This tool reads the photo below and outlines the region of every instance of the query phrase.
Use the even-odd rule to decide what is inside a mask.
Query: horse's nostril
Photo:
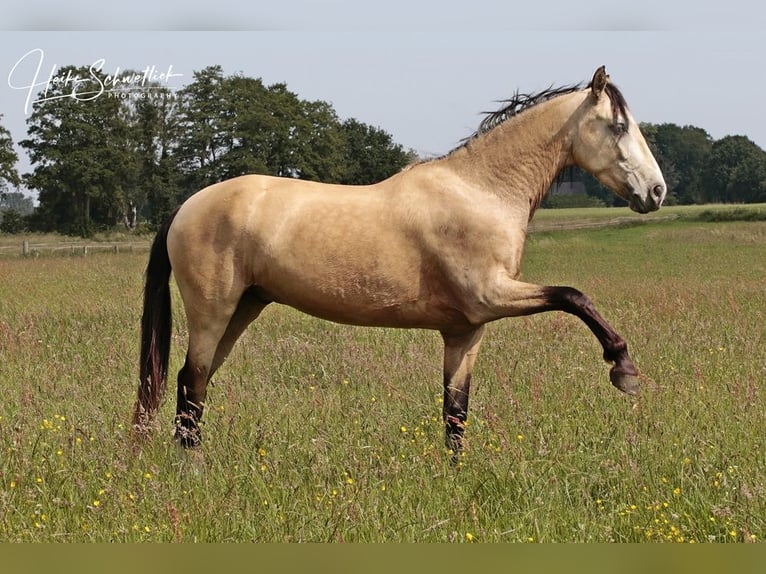
[[[664,185],[659,184],[654,186],[652,190],[651,194],[654,200],[658,203],[662,200],[664,195],[665,189]]]

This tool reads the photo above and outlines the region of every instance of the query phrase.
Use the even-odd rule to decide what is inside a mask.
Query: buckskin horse
[[[622,95],[601,66],[588,84],[548,89],[533,95],[516,94],[503,108],[486,116],[475,134],[445,156],[417,163],[372,186],[347,186],[250,174],[216,183],[193,195],[161,226],[152,245],[145,278],[144,306],[141,326],[140,383],[132,421],[137,434],[151,427],[166,384],[171,330],[169,278],[172,270],[185,308],[189,338],[185,363],[178,375],[175,438],[184,447],[198,446],[208,383],[246,327],[272,302],[287,305],[319,318],[352,325],[430,329],[440,331],[444,344],[443,382],[444,388],[443,415],[447,444],[455,454],[461,449],[473,368],[487,323],[498,319],[559,310],[579,317],[601,343],[613,386],[635,395],[640,383],[624,339],[602,318],[587,295],[571,287],[535,285],[518,280],[528,224],[560,170],[575,165],[589,172],[641,214],[659,209],[667,192],[663,176]]]

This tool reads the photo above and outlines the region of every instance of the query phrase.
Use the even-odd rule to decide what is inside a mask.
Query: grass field
[[[139,454],[128,449],[128,424],[136,387],[141,284],[147,253],[0,259],[0,447],[0,541],[348,541],[521,542],[584,541],[757,542],[766,537],[766,391],[760,390],[766,375],[766,221],[707,223],[688,215],[636,224],[572,230],[541,226],[548,219],[577,222],[602,217],[578,210],[540,212],[526,251],[523,279],[540,283],[573,285],[590,295],[602,313],[627,340],[644,382],[640,398],[627,397],[611,387],[597,341],[578,320],[558,312],[491,324],[475,372],[464,455],[454,468],[443,446],[440,336],[432,332],[354,328],[319,321],[282,307],[269,307],[241,340],[211,387],[204,428],[204,457],[179,453],[171,441],[175,389],[171,386],[160,417],[164,427]],[[174,376],[183,361],[185,330],[178,296],[171,367]]]

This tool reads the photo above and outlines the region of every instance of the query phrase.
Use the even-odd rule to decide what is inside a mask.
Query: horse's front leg
[[[445,425],[445,444],[452,452],[452,461],[457,462],[459,454],[462,448],[462,442],[467,414],[472,370],[476,359],[484,332],[484,325],[477,328],[457,333],[442,332],[445,347],[444,356],[444,384],[443,417]]]
[[[610,380],[615,387],[624,392],[633,395],[638,393],[639,385],[638,372],[628,353],[626,341],[616,332],[598,312],[589,297],[576,289],[569,287],[535,285],[508,279],[499,282],[489,291],[490,295],[484,300],[481,311],[477,315],[478,320],[484,322],[502,317],[529,315],[547,311],[562,311],[579,317],[590,329],[603,347],[603,358],[614,365],[610,371]]]
[[[614,364],[610,371],[610,380],[615,387],[624,392],[631,395],[638,395],[639,387],[638,372],[628,353],[626,341],[616,332],[598,312],[589,297],[577,290],[569,287],[549,287],[549,297],[559,305],[562,310],[578,317],[584,321],[595,335],[601,344],[604,350],[603,356],[606,361]]]

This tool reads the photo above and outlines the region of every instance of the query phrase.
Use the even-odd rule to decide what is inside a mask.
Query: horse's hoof
[[[613,385],[614,386],[621,391],[629,395],[635,396],[639,394],[640,381],[636,375],[618,371],[613,368],[610,372],[610,380]]]

